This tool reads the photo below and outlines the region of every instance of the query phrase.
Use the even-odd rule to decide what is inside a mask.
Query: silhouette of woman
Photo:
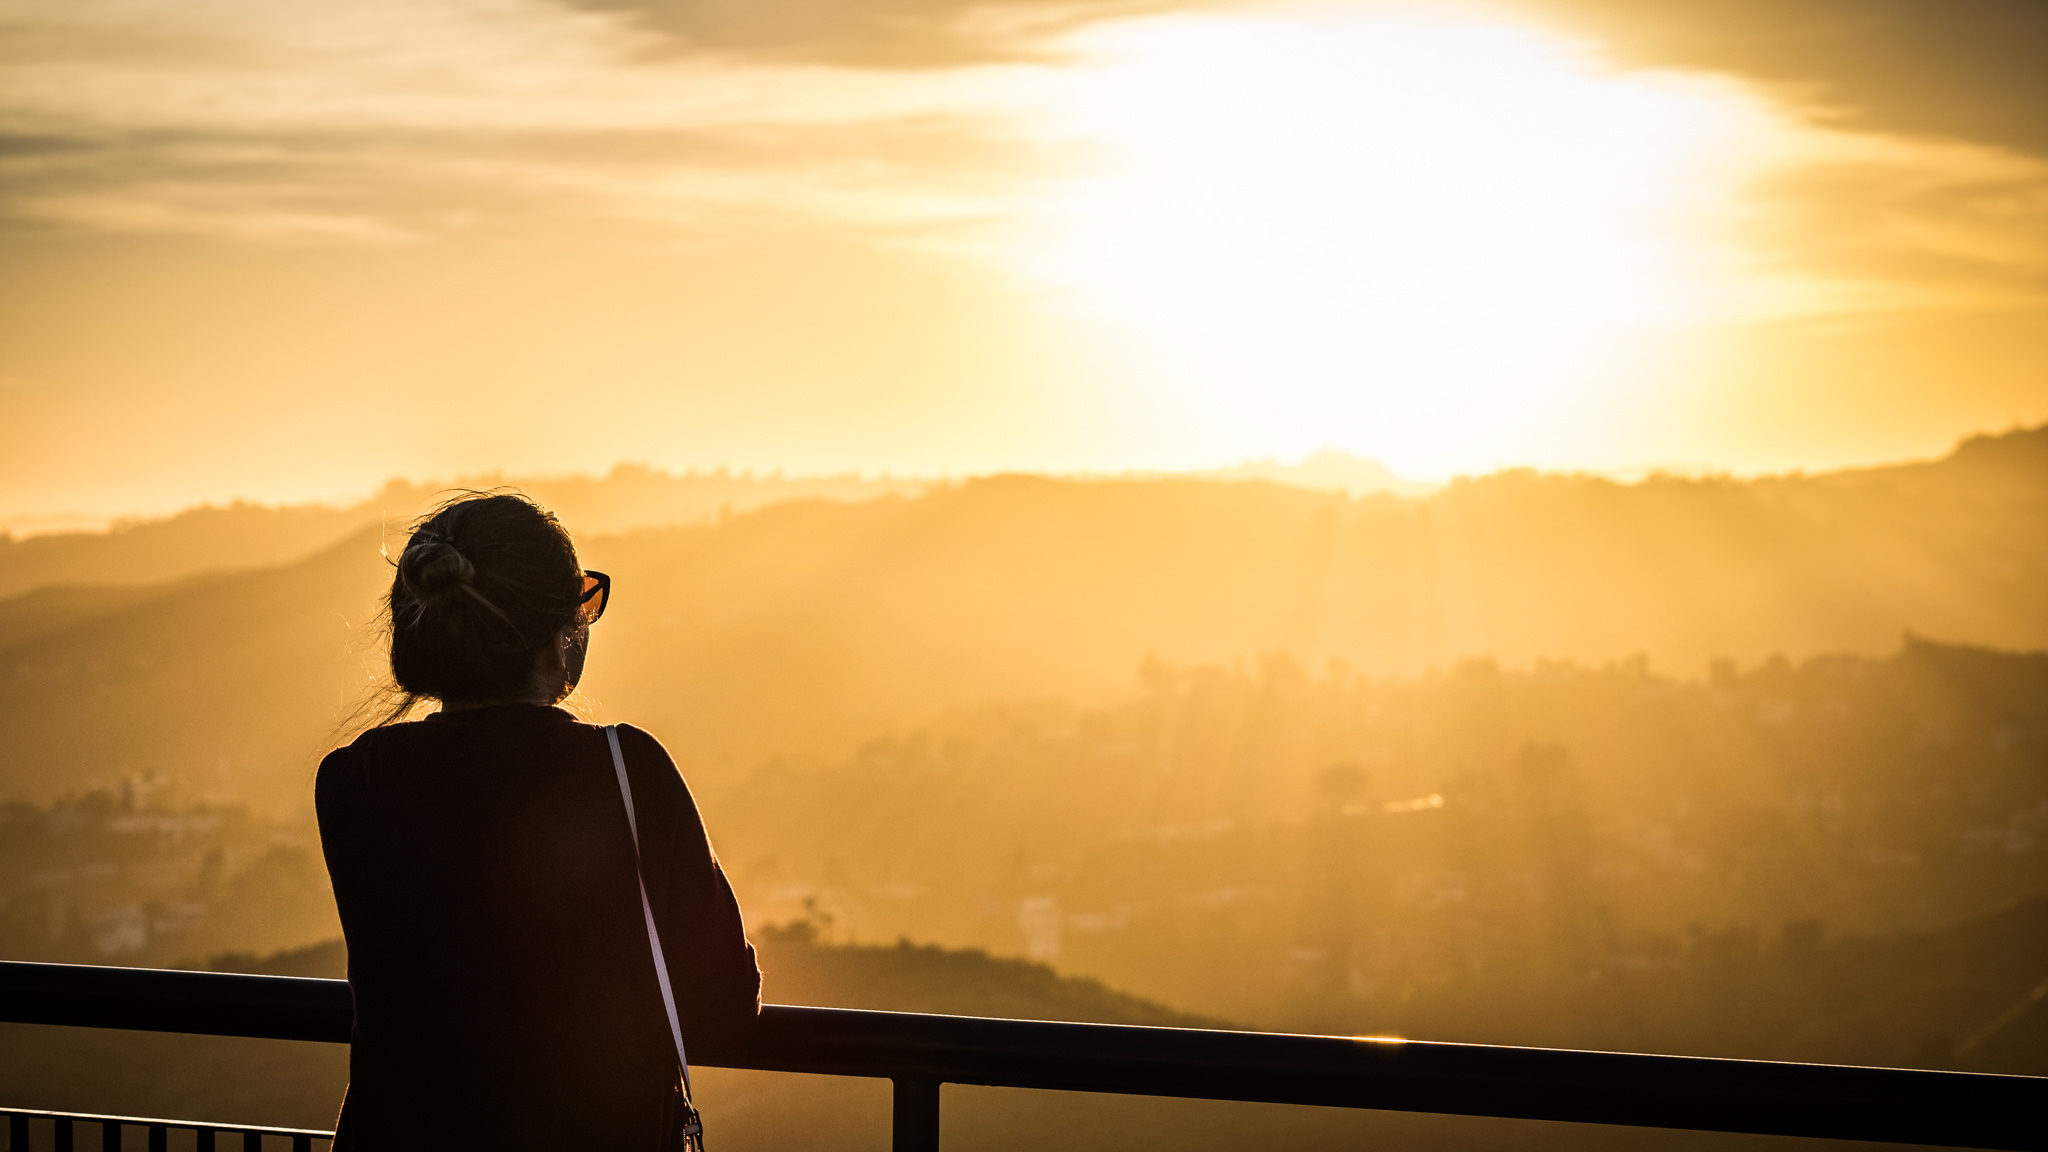
[[[412,1149],[671,1149],[686,1141],[684,1080],[635,879],[637,847],[646,914],[658,928],[681,1034],[694,1055],[743,1043],[758,1016],[760,976],[735,898],[676,765],[655,737],[624,724],[616,729],[638,830],[631,831],[607,732],[555,707],[579,682],[593,624],[610,596],[609,578],[581,569],[571,540],[553,516],[521,495],[464,493],[416,525],[398,561],[388,600],[391,670],[402,700],[389,718],[322,760],[315,789],[320,833],[348,948],[355,1016],[349,1086],[337,1123],[336,1152]],[[423,698],[442,707],[419,722],[394,722]]]

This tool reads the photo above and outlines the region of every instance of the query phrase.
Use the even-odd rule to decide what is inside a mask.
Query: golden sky
[[[956,0],[364,0],[330,7],[256,0],[0,0],[0,514],[153,511],[232,497],[285,500],[363,495],[385,477],[604,469],[614,462],[909,473],[1203,467],[1339,447],[1423,479],[1516,465],[1592,470],[1820,468],[1935,454],[1968,433],[2048,418],[2048,174],[2048,18],[2018,0],[1950,2],[1520,0],[1346,4],[961,3]]]

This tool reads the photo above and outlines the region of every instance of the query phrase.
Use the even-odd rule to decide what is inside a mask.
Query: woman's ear
[[[535,697],[545,696],[552,702],[565,696],[573,684],[568,677],[567,645],[573,636],[571,630],[566,629],[557,635],[536,654],[532,671],[532,684]]]
[[[562,661],[563,695],[567,695],[577,687],[584,672],[590,636],[589,626],[579,624],[565,631],[558,641],[558,649]]]

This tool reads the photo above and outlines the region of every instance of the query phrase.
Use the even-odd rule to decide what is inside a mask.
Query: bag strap
[[[681,1068],[685,1093],[690,1091],[689,1067],[668,969],[644,881],[634,805],[623,754],[615,725],[606,725],[604,730],[608,743],[634,846],[636,865],[635,869],[644,921],[654,965],[676,1052]]]

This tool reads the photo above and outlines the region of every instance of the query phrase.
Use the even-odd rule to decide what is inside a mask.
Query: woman
[[[347,943],[355,1016],[349,1087],[337,1126],[337,1152],[421,1148],[671,1149],[683,1140],[682,1076],[635,879],[635,845],[606,733],[553,706],[572,692],[583,670],[591,629],[609,599],[609,578],[580,568],[571,540],[553,516],[518,494],[464,494],[417,524],[397,562],[388,602],[393,677],[404,698],[395,716],[423,698],[442,705],[422,721],[378,726],[322,760],[315,789],[320,832]],[[630,783],[646,903],[660,936],[683,1038],[694,1053],[743,1043],[758,1014],[760,977],[735,898],[676,765],[652,735],[623,725],[616,731]]]

